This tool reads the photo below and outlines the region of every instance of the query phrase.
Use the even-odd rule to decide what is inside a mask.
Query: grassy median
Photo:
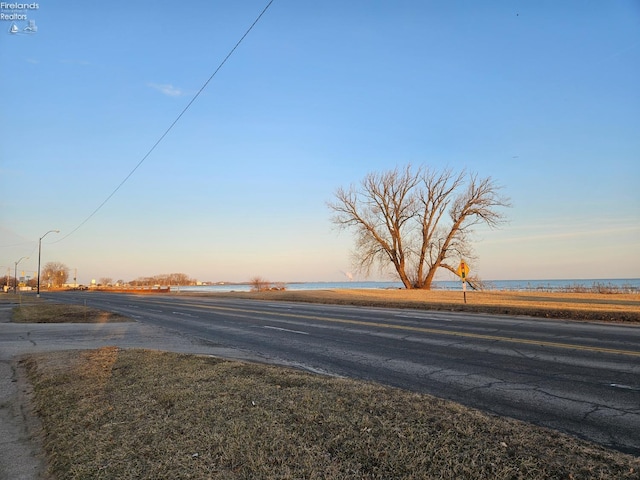
[[[119,322],[131,321],[132,320],[120,314],[103,311],[94,308],[78,305],[71,305],[47,303],[37,303],[25,304],[15,308],[12,313],[12,321],[16,323],[96,323]]]
[[[639,479],[640,459],[602,448],[553,431],[486,414],[429,396],[357,381],[322,377],[284,368],[227,361],[206,357],[109,347],[85,352],[64,352],[31,356],[22,361],[33,385],[35,408],[42,422],[50,473],[61,479],[409,479],[440,478],[497,479]]]

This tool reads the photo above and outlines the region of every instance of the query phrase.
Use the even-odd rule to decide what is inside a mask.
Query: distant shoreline
[[[551,280],[508,280],[486,281],[479,282],[483,291],[574,291],[604,293],[615,291],[622,293],[640,293],[640,278],[624,279],[573,279]],[[345,281],[343,282],[268,282],[272,285],[283,286],[286,290],[365,289],[405,289],[401,282],[393,281]],[[247,282],[219,282],[202,285],[184,286],[173,286],[172,290],[208,293],[239,291],[251,291],[251,284]],[[461,290],[461,282],[457,280],[445,281],[434,281],[432,290]]]

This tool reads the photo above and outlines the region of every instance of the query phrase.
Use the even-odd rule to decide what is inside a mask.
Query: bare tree
[[[49,286],[56,288],[63,286],[67,282],[69,275],[69,270],[67,266],[62,263],[58,262],[48,262],[44,267],[41,272],[41,281],[45,282]]]
[[[249,282],[250,287],[251,285],[251,291],[255,291],[258,292],[268,290],[271,288],[271,283],[268,281],[262,278],[262,277],[257,276],[252,278]]]
[[[193,283],[192,279],[187,275],[183,273],[173,273],[168,275],[169,278],[167,283],[173,285],[188,285],[192,283]]]
[[[367,273],[375,264],[382,268],[392,265],[404,286],[409,289],[415,288],[430,289],[437,269],[444,268],[456,273],[458,263],[461,258],[472,258],[471,236],[474,225],[485,224],[493,228],[504,222],[504,216],[496,210],[510,205],[508,199],[499,195],[499,188],[490,177],[480,179],[477,174],[453,173],[450,169],[439,172],[423,167],[414,169],[409,165],[401,169],[396,169],[382,173],[369,173],[357,187],[353,185],[348,189],[339,188],[335,193],[335,201],[328,203],[329,208],[334,212],[333,223],[342,229],[349,229],[355,232],[356,242],[354,261],[356,268]]]

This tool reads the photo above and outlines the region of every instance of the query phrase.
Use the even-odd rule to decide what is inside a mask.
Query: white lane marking
[[[426,314],[421,315],[417,314],[395,314],[394,317],[399,318],[404,318],[424,320],[436,320],[441,321],[450,322],[453,320],[449,318],[440,318],[436,315],[430,314],[432,315]]]
[[[308,332],[293,330],[278,327],[272,326],[265,326],[262,328],[287,332],[304,335],[309,335],[309,333]]]
[[[182,312],[177,312],[175,311],[171,313],[173,314],[180,315],[193,318],[196,318],[196,316],[191,314]]]
[[[614,388],[625,389],[625,390],[640,391],[640,388],[636,387],[629,386],[620,384],[611,383],[610,386]]]

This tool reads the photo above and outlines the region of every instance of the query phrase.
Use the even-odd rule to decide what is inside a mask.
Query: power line
[[[196,100],[219,71],[251,31],[271,5],[274,0],[270,0],[254,21],[214,71],[175,119],[148,151],[129,173],[94,211],[87,217],[75,228],[69,233],[60,239],[53,243],[58,243],[64,240],[73,234],[89,221],[119,190],[145,161],[169,133]]]

